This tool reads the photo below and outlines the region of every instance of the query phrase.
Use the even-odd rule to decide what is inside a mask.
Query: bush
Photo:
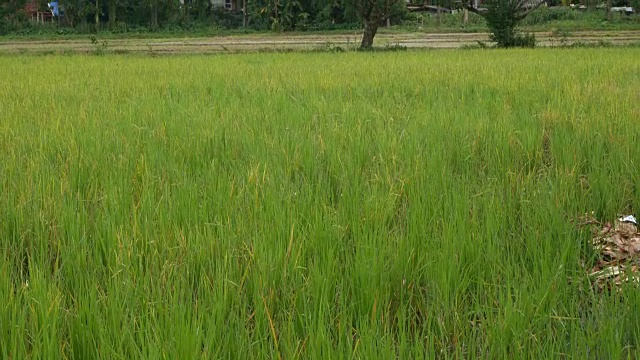
[[[462,28],[466,29],[473,28],[485,28],[485,22],[483,17],[474,13],[469,13],[468,22],[464,25],[463,16],[463,12],[459,11],[451,14],[441,13],[439,20],[437,14],[423,13],[410,13],[406,20],[402,22],[402,26],[415,26],[419,28],[421,27],[427,29],[440,27],[443,28]]]
[[[490,40],[496,42],[498,47],[535,47],[535,37],[532,35],[522,35],[518,33],[517,27],[523,16],[526,16],[526,13],[519,2],[512,0],[491,0],[486,3],[487,12],[483,14],[491,33]]]
[[[273,19],[273,21],[271,25],[271,31],[277,33],[279,33],[283,31],[283,28],[279,21],[277,19]]]
[[[579,19],[582,14],[572,9],[564,7],[542,7],[533,12],[522,21],[522,24],[531,25],[537,25],[544,24],[555,21],[571,21]]]
[[[536,45],[536,39],[534,34],[532,33],[527,33],[529,34],[524,34],[516,36],[515,41],[513,46],[515,47],[534,48]]]
[[[535,47],[536,43],[535,35],[531,33],[529,34],[519,34],[514,27],[511,29],[498,29],[492,30],[492,34],[490,36],[490,40],[496,43],[498,47],[524,47],[531,48]]]
[[[10,7],[0,3],[0,35],[2,35],[14,32],[27,25],[28,25],[28,21],[24,13],[20,11],[15,10]]]
[[[227,10],[223,7],[219,6],[214,6],[211,11],[211,18],[212,22],[218,26],[223,29],[229,29],[240,28],[243,24],[243,14],[240,12],[232,12]]]

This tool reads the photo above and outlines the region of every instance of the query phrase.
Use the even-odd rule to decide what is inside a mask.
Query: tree
[[[16,21],[20,15],[25,15],[19,11],[25,4],[25,0],[6,0],[4,1],[0,1],[0,35],[13,30]]]
[[[109,26],[113,29],[114,29],[116,24],[117,4],[118,6],[117,0],[109,0],[108,7]]]
[[[244,14],[247,18],[245,25],[251,20],[256,28],[270,29],[277,32],[284,30],[290,30],[294,29],[302,11],[302,7],[299,0],[250,0],[246,2]]]
[[[365,28],[361,44],[361,49],[368,49],[372,47],[374,38],[377,32],[380,23],[385,21],[390,17],[395,6],[401,4],[401,0],[354,0],[354,6],[359,16],[364,23]]]
[[[465,8],[472,12],[481,15],[485,20],[491,32],[491,40],[497,43],[499,47],[533,46],[535,43],[533,36],[523,36],[518,33],[517,28],[518,23],[544,3],[544,0],[487,0],[484,4],[485,8],[476,7],[476,5],[470,3],[469,1],[465,2]]]
[[[212,3],[208,0],[198,0],[197,2],[196,0],[197,17],[198,21],[203,22],[205,21],[207,15],[207,11],[211,4]]]
[[[99,0],[95,0],[95,27],[96,31],[99,31],[100,27],[100,22],[101,8]]]
[[[14,17],[18,14],[19,10],[25,6],[25,0],[5,0],[0,2],[0,21],[8,18]]]
[[[159,0],[151,0],[150,2],[151,18],[150,25],[152,30],[156,31],[158,28],[158,14]]]

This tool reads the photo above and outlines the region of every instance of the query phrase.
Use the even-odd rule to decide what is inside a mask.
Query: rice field
[[[474,50],[368,53],[308,53],[157,57],[133,56],[0,56],[0,357],[4,359],[303,359],[540,358],[599,359],[638,358],[640,343],[640,293],[632,283],[612,293],[594,291],[584,272],[594,260],[588,230],[578,230],[571,219],[590,211],[605,221],[640,210],[640,48],[597,49]]]

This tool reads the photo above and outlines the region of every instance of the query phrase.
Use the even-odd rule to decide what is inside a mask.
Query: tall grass
[[[583,262],[589,263],[588,234],[577,231],[568,219],[590,210],[608,220],[620,213],[638,213],[640,162],[639,49],[541,49],[535,50],[317,54],[263,54],[153,58],[125,56],[0,57],[0,254],[0,358],[171,358],[339,358],[611,358],[634,357],[638,350],[640,298],[636,289],[612,294],[594,294],[584,278]]]

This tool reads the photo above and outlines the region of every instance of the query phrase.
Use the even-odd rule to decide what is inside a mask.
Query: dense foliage
[[[65,15],[58,20],[44,24],[38,24],[31,20],[30,15],[22,11],[27,0],[0,0],[0,35],[9,33],[17,35],[84,34],[98,31],[119,34],[143,33],[154,31],[169,33],[209,34],[230,31],[275,31],[352,30],[365,28],[367,11],[358,11],[357,4],[377,4],[377,1],[330,0],[232,0],[230,10],[206,0],[192,0],[182,4],[180,0],[60,0]],[[640,16],[616,14],[606,21],[601,9],[597,11],[594,4],[593,11],[572,10],[568,7],[541,8],[520,22],[525,26],[550,31],[557,26],[573,30],[600,29],[623,29],[636,28],[640,23]],[[491,21],[484,16],[473,14],[463,19],[462,13],[448,14],[409,13],[399,0],[389,2],[389,9],[382,14],[376,24],[381,26],[386,24],[401,25],[414,31],[486,31],[491,29]],[[453,9],[460,4],[450,0],[432,0],[427,2]],[[636,4],[639,0],[613,0],[614,5]],[[47,9],[47,0],[38,0],[41,11]],[[379,4],[387,5],[385,0],[380,0]]]
[[[490,39],[496,43],[499,47],[531,47],[535,46],[535,38],[531,35],[526,35],[520,34],[517,28],[518,24],[530,13],[524,6],[530,0],[487,0],[485,4],[487,11],[481,14],[483,15],[491,32]]]
[[[356,10],[360,18],[364,24],[364,32],[361,47],[363,49],[367,49],[372,47],[374,38],[381,22],[389,20],[393,13],[406,9],[402,1],[398,0],[354,0],[353,3]]]
[[[206,26],[216,26],[220,28],[233,28],[246,27],[258,30],[305,30],[311,28],[350,28],[359,27],[360,21],[351,1],[342,0],[234,0],[229,4],[233,9],[228,10],[207,0],[194,0],[183,2],[176,0],[147,0],[143,1],[125,0],[95,0],[73,1],[59,1],[64,11],[64,15],[60,20],[60,25],[77,29],[81,31],[89,31],[106,26],[112,31],[126,31],[159,28],[174,28],[191,29]],[[24,6],[25,0],[8,0],[4,6],[0,6],[0,18],[5,32],[28,26],[25,14],[19,10]],[[46,0],[39,5],[43,11],[47,9]]]

